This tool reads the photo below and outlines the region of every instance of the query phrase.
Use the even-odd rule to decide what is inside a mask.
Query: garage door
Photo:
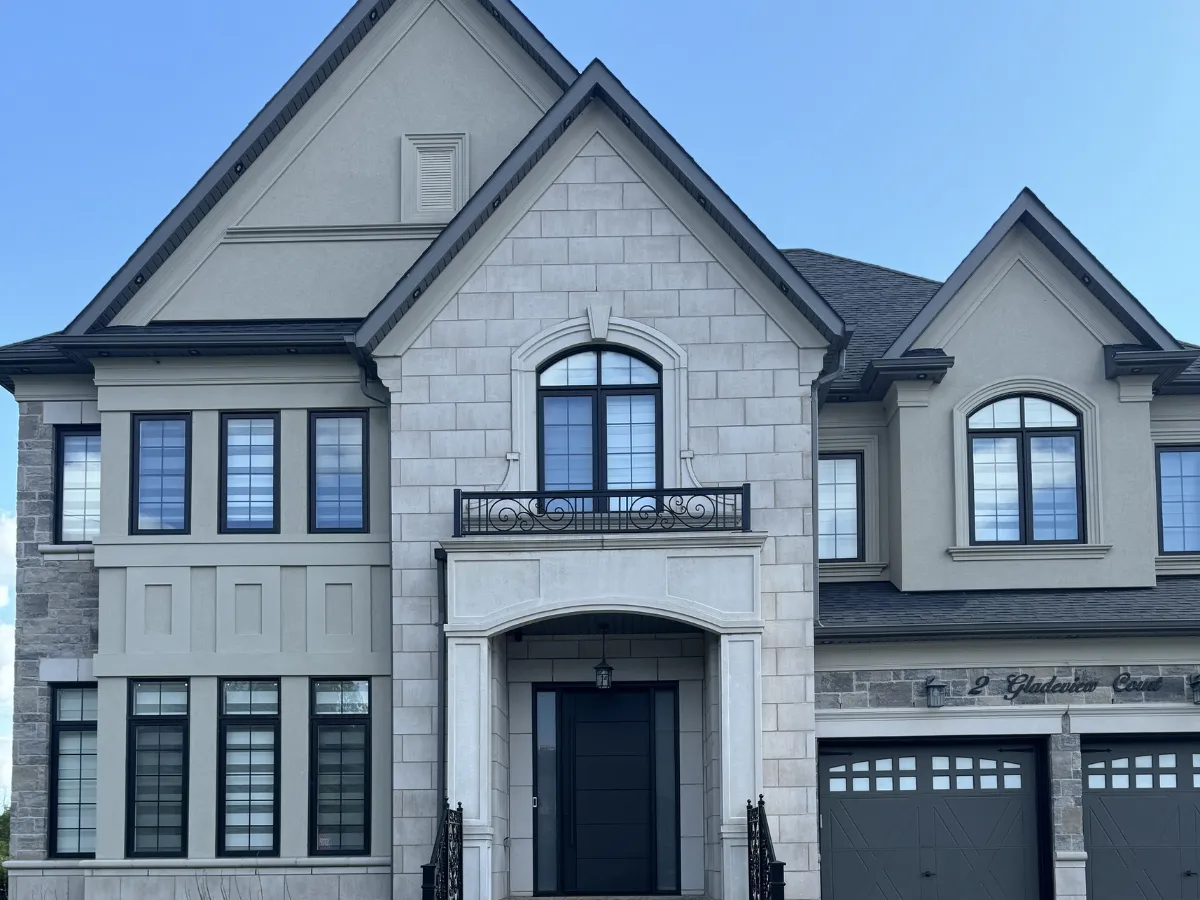
[[[998,744],[821,746],[819,761],[820,784],[822,897],[826,900],[984,900],[1037,900],[1040,895],[1037,752],[1033,744],[1010,743]]]
[[[1083,744],[1084,824],[1089,900],[1197,900],[1200,896],[1200,739],[1174,739],[1135,742],[1106,739],[1086,739]]]

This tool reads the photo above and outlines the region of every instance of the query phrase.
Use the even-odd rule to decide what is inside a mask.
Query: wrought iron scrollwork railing
[[[785,881],[784,877],[785,863],[776,859],[763,797],[760,793],[756,807],[751,801],[747,801],[749,883],[749,900],[783,900]]]
[[[422,867],[422,900],[463,900],[463,812],[461,802],[452,810],[447,798],[441,817],[430,862]]]
[[[733,531],[750,531],[750,484],[737,487],[719,488],[589,491],[479,492],[456,490],[454,500],[454,536],[521,534],[553,534]]]

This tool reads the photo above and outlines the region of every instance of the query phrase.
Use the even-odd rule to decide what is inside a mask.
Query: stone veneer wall
[[[776,849],[788,862],[788,897],[815,898],[819,895],[812,628],[812,501],[809,392],[822,353],[800,350],[605,140],[596,136],[558,177],[398,362],[381,358],[380,372],[391,393],[394,695],[395,699],[394,842],[396,896],[415,896],[432,841],[437,808],[435,762],[419,756],[420,738],[435,733],[438,638],[434,544],[452,534],[452,489],[495,489],[504,479],[513,442],[511,409],[512,353],[530,337],[596,305],[659,330],[683,346],[688,354],[688,432],[684,446],[695,453],[694,470],[704,484],[753,484],[753,528],[768,533],[762,556],[760,591],[766,630],[762,638],[763,748]]]
[[[819,672],[816,679],[816,705],[818,709],[889,708],[926,705],[925,683],[928,676],[935,675],[949,686],[946,706],[983,706],[1056,703],[1089,704],[1179,702],[1189,699],[1188,676],[1200,672],[1200,666],[1147,665],[1143,666],[1030,667],[1019,669],[1043,682],[1056,675],[1061,683],[1076,680],[1097,680],[1097,688],[1091,693],[1052,694],[1020,694],[1013,701],[1005,700],[1006,682],[995,667],[979,668],[833,671]],[[1125,671],[1137,678],[1162,677],[1162,685],[1158,691],[1113,692],[1113,679]],[[981,695],[968,695],[977,678],[985,674],[993,677]]]
[[[50,559],[39,552],[38,545],[53,542],[55,426],[43,424],[43,403],[24,401],[19,404],[16,510],[17,516],[14,705],[11,834],[11,851],[13,859],[43,859],[48,851],[48,794],[51,696],[48,685],[40,681],[39,661],[44,658],[89,658],[96,652],[98,627],[98,577],[91,560]]]

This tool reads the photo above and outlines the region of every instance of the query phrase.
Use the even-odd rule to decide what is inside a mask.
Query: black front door
[[[678,891],[678,808],[675,691],[673,686],[616,686],[604,691],[588,688],[539,690],[538,716],[546,716],[552,695],[557,722],[554,772],[548,771],[544,737],[539,737],[537,853],[557,855],[557,877],[551,878],[549,860],[538,859],[538,892],[592,895],[629,895]],[[553,812],[542,807],[549,777],[556,781],[554,795],[561,800]],[[539,721],[538,736],[546,736],[550,730]]]

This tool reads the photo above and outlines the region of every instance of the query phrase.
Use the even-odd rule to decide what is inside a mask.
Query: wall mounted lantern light
[[[939,680],[936,675],[931,675],[926,678],[925,687],[927,706],[929,708],[939,708],[944,707],[947,693],[947,684]]]
[[[1192,691],[1193,703],[1196,705],[1200,705],[1200,673],[1189,675],[1188,681]]]
[[[602,625],[599,629],[602,636],[602,659],[600,663],[594,667],[595,675],[595,684],[597,689],[605,690],[611,688],[612,684],[613,667],[607,663],[606,654],[606,636],[607,626]]]

